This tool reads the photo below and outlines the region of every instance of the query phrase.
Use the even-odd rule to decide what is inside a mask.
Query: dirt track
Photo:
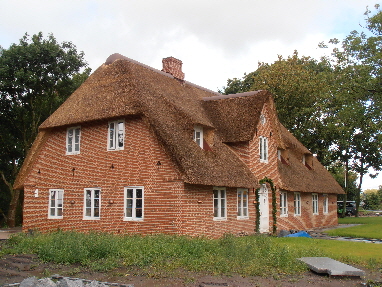
[[[0,259],[0,285],[15,283],[19,283],[24,279],[33,276],[40,278],[46,277],[50,277],[55,274],[67,277],[101,281],[105,282],[125,284],[131,284],[135,287],[152,286],[190,286],[200,286],[204,287],[217,286],[238,286],[242,287],[253,286],[323,286],[365,286],[360,283],[366,283],[367,279],[380,280],[379,274],[368,271],[366,278],[331,278],[325,275],[319,275],[312,272],[308,271],[301,275],[288,276],[277,278],[272,278],[231,276],[213,276],[205,274],[181,271],[173,274],[162,274],[158,271],[154,270],[146,270],[122,268],[107,272],[90,272],[74,265],[59,265],[43,263],[38,260],[37,256],[33,255],[19,255],[15,256],[7,256]]]

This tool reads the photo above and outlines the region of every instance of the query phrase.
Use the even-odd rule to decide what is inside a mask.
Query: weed
[[[43,275],[43,277],[48,278],[46,277],[51,277],[51,275],[52,275],[50,270],[48,269],[44,269],[42,273]]]
[[[303,238],[277,238],[260,235],[237,237],[229,234],[219,239],[213,240],[201,237],[197,238],[169,235],[141,236],[119,236],[102,233],[83,233],[58,231],[48,234],[34,234],[33,236],[21,234],[11,238],[2,252],[27,253],[36,254],[44,261],[62,264],[75,264],[79,267],[71,269],[70,274],[78,273],[82,267],[97,271],[106,271],[115,269],[121,266],[135,266],[143,269],[150,276],[155,278],[178,272],[180,270],[196,272],[206,272],[210,274],[222,274],[229,275],[235,273],[245,276],[277,276],[284,274],[293,274],[302,272],[306,270],[306,266],[295,258],[309,256],[330,256],[334,258],[380,268],[381,260],[370,260],[380,254],[382,246],[372,245],[365,246],[360,243],[318,240]]]

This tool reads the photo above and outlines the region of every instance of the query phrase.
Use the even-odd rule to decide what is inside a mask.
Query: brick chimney
[[[163,67],[162,71],[170,74],[176,78],[180,80],[184,80],[184,78],[185,74],[182,71],[182,61],[177,59],[173,57],[167,57],[162,60]]]

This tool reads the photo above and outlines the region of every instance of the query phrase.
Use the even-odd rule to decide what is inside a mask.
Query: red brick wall
[[[270,103],[265,103],[262,112],[266,119],[265,124],[259,123],[255,134],[253,140],[246,142],[230,143],[229,145],[236,153],[250,168],[253,173],[257,176],[259,180],[265,177],[272,179],[276,187],[280,184],[280,179],[277,164],[277,143],[276,139],[277,133],[274,124],[277,120],[276,116],[272,110]],[[319,193],[319,215],[313,215],[312,204],[312,193],[301,193],[301,205],[302,207],[301,216],[294,216],[294,192],[288,192],[288,217],[280,217],[280,190],[277,189],[276,195],[277,203],[277,226],[278,230],[283,229],[305,230],[320,227],[338,225],[337,214],[337,195],[329,195],[329,214],[323,214],[323,195]],[[260,162],[259,151],[259,136],[263,136],[268,138],[268,163]],[[272,227],[272,198],[270,188],[268,188],[269,194],[269,208],[270,230]]]
[[[324,198],[323,194],[318,194],[318,208],[319,214],[313,214],[312,195],[311,193],[300,193],[301,197],[301,216],[294,215],[294,192],[287,192],[288,204],[288,217],[278,217],[278,229],[291,230],[307,230],[322,227],[334,226],[338,224],[337,211],[337,196],[334,194],[328,194],[328,201],[329,203],[328,208],[328,213],[326,214],[323,213],[323,202]]]
[[[144,121],[139,118],[125,118],[125,149],[118,151],[107,151],[107,137],[108,125],[107,121],[81,125],[81,146],[79,155],[66,155],[66,127],[52,131],[31,171],[25,184],[24,219],[24,230],[33,229],[42,231],[61,230],[96,231],[106,231],[114,233],[137,233],[141,234],[164,233],[196,235],[206,235],[212,237],[219,237],[225,233],[254,232],[255,227],[254,194],[250,193],[249,209],[250,219],[238,220],[236,215],[237,209],[237,189],[227,187],[227,204],[228,216],[226,221],[213,221],[213,186],[205,186],[185,185],[175,167]],[[125,186],[144,186],[144,221],[123,221],[124,191]],[[93,187],[101,188],[101,211],[99,220],[83,220],[84,189]],[[49,189],[64,189],[63,219],[48,219],[48,211]],[[36,189],[38,189],[38,197],[33,196]],[[160,160],[161,166],[157,165]]]

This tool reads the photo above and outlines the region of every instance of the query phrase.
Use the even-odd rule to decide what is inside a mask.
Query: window
[[[318,194],[312,194],[312,200],[313,214],[318,214]]]
[[[203,127],[199,126],[194,126],[193,140],[203,149]]]
[[[260,121],[263,126],[266,122],[266,119],[264,115],[262,113],[260,116]]]
[[[268,162],[268,139],[266,137],[260,136],[259,141],[259,146],[260,158],[260,162]]]
[[[296,192],[295,194],[294,192],[294,215],[301,215],[301,197],[300,193]]]
[[[80,152],[80,140],[81,128],[79,127],[72,127],[74,128],[69,128],[67,129],[66,154],[79,154]]]
[[[99,219],[100,217],[100,212],[101,194],[101,190],[98,188],[87,188],[89,189],[85,189],[84,198],[84,219]]]
[[[118,121],[109,122],[108,129],[108,150],[123,150],[124,148],[124,133],[125,135],[124,120],[120,120]]]
[[[237,192],[238,197],[237,198],[237,214],[238,218],[248,218],[248,189],[240,188]]]
[[[281,192],[280,195],[280,216],[286,217],[287,215],[288,217],[288,213],[287,196],[287,192]]]
[[[325,194],[323,196],[323,213],[326,214],[328,213],[328,202],[329,204],[328,200],[328,196],[329,195]]]
[[[125,200],[124,207],[125,209],[124,220],[143,220],[144,210],[144,187],[125,187]]]
[[[214,219],[217,220],[226,219],[226,189],[223,187],[214,187],[213,191],[214,201]]]
[[[50,189],[49,191],[50,195],[49,200],[49,209],[48,218],[59,218],[57,219],[63,218],[63,192],[65,192],[61,189]]]

